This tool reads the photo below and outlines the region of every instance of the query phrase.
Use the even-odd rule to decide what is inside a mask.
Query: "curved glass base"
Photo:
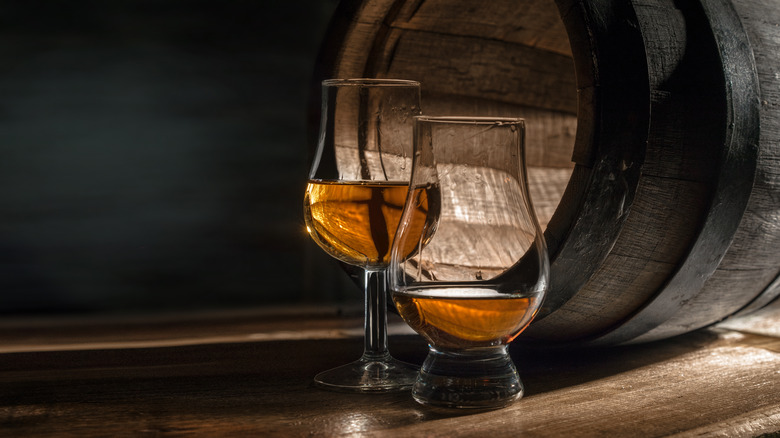
[[[419,366],[400,361],[388,355],[378,358],[372,358],[365,356],[354,362],[319,373],[314,378],[315,383],[320,387],[332,390],[346,392],[392,392],[409,390],[416,380],[419,372]]]
[[[492,348],[460,351],[441,351],[431,347],[420,372],[420,376],[413,387],[412,394],[415,400],[421,404],[445,408],[493,409],[504,407],[521,398],[523,394],[523,387],[516,369],[508,353],[506,346]]]

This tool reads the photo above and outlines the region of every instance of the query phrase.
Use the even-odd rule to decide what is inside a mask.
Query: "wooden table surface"
[[[408,393],[378,394],[348,394],[322,391],[311,384],[314,373],[358,358],[362,346],[359,314],[350,312],[268,310],[194,315],[0,320],[0,436],[491,436],[575,437],[604,436],[627,437],[780,436],[780,304],[751,317],[668,340],[648,344],[604,349],[541,349],[517,343],[511,349],[527,391],[524,398],[508,408],[480,413],[435,411],[416,404]],[[424,342],[393,318],[391,348],[396,357],[420,364],[427,352]]]

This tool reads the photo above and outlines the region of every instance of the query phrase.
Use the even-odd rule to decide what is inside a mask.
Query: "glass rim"
[[[403,86],[420,87],[420,81],[402,79],[375,78],[348,78],[344,79],[327,79],[322,81],[322,86]]]
[[[525,118],[503,117],[481,116],[439,116],[419,115],[414,117],[414,119],[419,122],[442,123],[473,124],[479,125],[506,124],[525,124]]]

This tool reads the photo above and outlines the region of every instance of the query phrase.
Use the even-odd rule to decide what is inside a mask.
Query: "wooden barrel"
[[[780,294],[780,7],[770,0],[343,0],[338,6],[324,42],[313,84],[327,77],[394,77],[422,81],[424,114],[473,114],[515,116],[527,118],[528,161],[533,201],[545,228],[551,256],[551,288],[540,315],[527,331],[527,337],[547,342],[605,345],[648,341],[681,334],[766,305]]]

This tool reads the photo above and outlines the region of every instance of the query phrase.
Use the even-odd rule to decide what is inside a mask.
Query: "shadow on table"
[[[702,330],[673,338],[644,344],[607,347],[590,347],[546,348],[535,345],[525,345],[521,342],[513,343],[510,347],[510,352],[525,385],[526,396],[547,392],[582,384],[668,360],[701,348],[718,339],[717,335],[710,331]]]

